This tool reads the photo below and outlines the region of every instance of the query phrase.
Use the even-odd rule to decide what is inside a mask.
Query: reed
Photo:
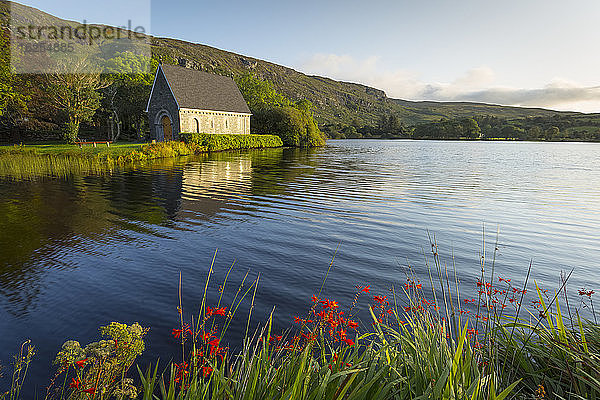
[[[531,265],[524,281],[518,285],[513,279],[497,275],[494,255],[488,262],[484,246],[479,267],[481,274],[476,284],[476,298],[462,298],[456,267],[443,261],[432,237],[431,253],[425,256],[429,277],[429,285],[419,281],[413,268],[407,267],[405,281],[382,293],[371,286],[357,286],[352,302],[344,307],[318,289],[308,302],[306,315],[293,317],[293,327],[278,333],[273,326],[273,311],[265,323],[251,333],[249,326],[260,277],[251,280],[247,273],[234,293],[219,292],[216,304],[209,304],[208,287],[213,278],[215,254],[208,272],[199,311],[190,314],[183,307],[181,274],[179,280],[178,326],[170,333],[181,349],[172,361],[159,366],[159,362],[137,370],[140,384],[135,388],[127,371],[143,347],[139,342],[144,332],[126,336],[131,328],[121,324],[118,345],[106,344],[108,351],[103,360],[85,350],[70,358],[63,357],[63,385],[54,398],[71,399],[139,398],[144,400],[207,399],[451,399],[487,400],[518,399],[598,399],[600,394],[600,329],[593,307],[593,290],[580,289],[580,304],[569,303],[567,290],[570,274],[564,277],[562,285],[554,291],[544,290],[531,280]],[[238,351],[232,351],[222,345],[230,323],[247,307],[246,333]],[[106,374],[97,370],[109,358],[121,374],[110,373],[106,379],[92,378]],[[115,349],[133,349],[134,339],[138,350],[124,358]],[[226,288],[233,265],[226,272],[221,288]],[[91,365],[76,368],[82,361]]]
[[[111,147],[87,147],[80,149],[74,146],[61,145],[53,146],[6,146],[0,147],[0,176],[16,179],[33,179],[45,176],[53,176],[64,177],[76,174],[96,174],[109,173],[116,168],[132,165],[143,164],[152,160],[206,153],[207,149],[199,146],[173,141],[173,142],[136,145],[115,145]]]

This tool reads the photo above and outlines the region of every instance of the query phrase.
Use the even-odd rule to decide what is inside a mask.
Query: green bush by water
[[[210,151],[232,150],[239,149],[273,148],[283,146],[283,142],[279,137],[274,135],[250,134],[217,134],[195,133],[181,133],[180,135],[187,144],[203,147]]]

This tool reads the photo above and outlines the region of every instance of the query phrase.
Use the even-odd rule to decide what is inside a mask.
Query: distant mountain
[[[360,84],[337,81],[329,78],[308,75],[284,66],[207,46],[169,38],[150,37],[153,56],[183,66],[215,73],[233,75],[249,71],[273,83],[278,90],[293,100],[309,99],[316,107],[315,115],[319,123],[342,123],[349,124],[352,120],[362,124],[374,125],[382,115],[394,114],[407,125],[436,121],[442,118],[468,117],[478,115],[488,115],[511,119],[540,116],[545,117],[556,115],[572,115],[581,113],[555,111],[538,108],[526,108],[463,102],[410,101],[388,98],[384,91]],[[40,26],[44,26],[71,23],[31,7],[18,7],[22,10],[19,15],[12,16],[21,22],[31,22]],[[7,27],[11,2],[0,0],[0,22]]]

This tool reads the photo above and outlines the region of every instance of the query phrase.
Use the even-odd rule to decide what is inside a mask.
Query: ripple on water
[[[6,360],[27,333],[39,347],[41,360],[32,374],[40,387],[49,380],[47,366],[62,341],[73,336],[83,342],[95,339],[98,325],[117,320],[151,326],[149,360],[169,358],[174,350],[168,331],[176,324],[177,282],[180,271],[183,275],[185,310],[196,310],[213,253],[218,249],[208,301],[215,302],[219,285],[235,259],[226,293],[232,294],[249,269],[249,280],[261,275],[254,313],[257,323],[276,306],[275,321],[278,327],[287,327],[293,314],[304,311],[310,296],[318,290],[335,253],[335,261],[324,291],[344,304],[352,300],[355,285],[371,284],[374,292],[387,294],[392,284],[402,284],[409,264],[424,283],[429,281],[424,255],[430,251],[429,238],[437,240],[443,263],[459,270],[465,296],[472,294],[485,238],[485,255],[490,261],[499,229],[496,274],[522,281],[532,259],[534,278],[543,286],[556,288],[560,271],[574,269],[572,288],[599,288],[598,267],[600,256],[600,144],[348,140],[330,142],[326,148],[306,150],[282,149],[214,154],[197,158],[163,161],[143,167],[104,174],[0,182],[0,353],[0,358]],[[232,325],[230,341],[236,342],[245,326]]]

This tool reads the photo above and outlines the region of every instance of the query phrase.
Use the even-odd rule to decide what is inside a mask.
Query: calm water
[[[71,338],[87,343],[97,338],[97,327],[114,320],[151,326],[145,360],[167,359],[177,351],[169,331],[177,325],[177,284],[179,271],[183,272],[185,312],[197,310],[213,252],[218,248],[215,277],[210,290],[210,303],[215,302],[219,285],[232,261],[236,263],[225,292],[231,295],[248,270],[252,279],[261,273],[253,324],[263,321],[275,305],[276,325],[288,328],[292,315],[306,309],[310,296],[317,291],[337,246],[341,244],[325,288],[326,294],[347,305],[354,292],[354,285],[367,283],[383,294],[394,283],[403,282],[408,263],[424,278],[424,252],[430,251],[427,230],[435,235],[445,261],[453,254],[466,293],[470,291],[477,276],[484,232],[489,256],[499,229],[498,274],[522,281],[530,260],[534,266],[533,277],[545,287],[557,287],[560,271],[575,268],[570,287],[600,289],[600,144],[571,143],[460,142],[331,140],[326,148],[311,150],[274,150],[216,154],[201,158],[163,161],[147,167],[98,176],[49,177],[26,181],[0,180],[0,360],[7,362],[23,340],[30,337],[39,349],[30,380],[43,387],[49,380],[51,359],[64,341]],[[230,328],[230,344],[237,344],[244,322]]]

